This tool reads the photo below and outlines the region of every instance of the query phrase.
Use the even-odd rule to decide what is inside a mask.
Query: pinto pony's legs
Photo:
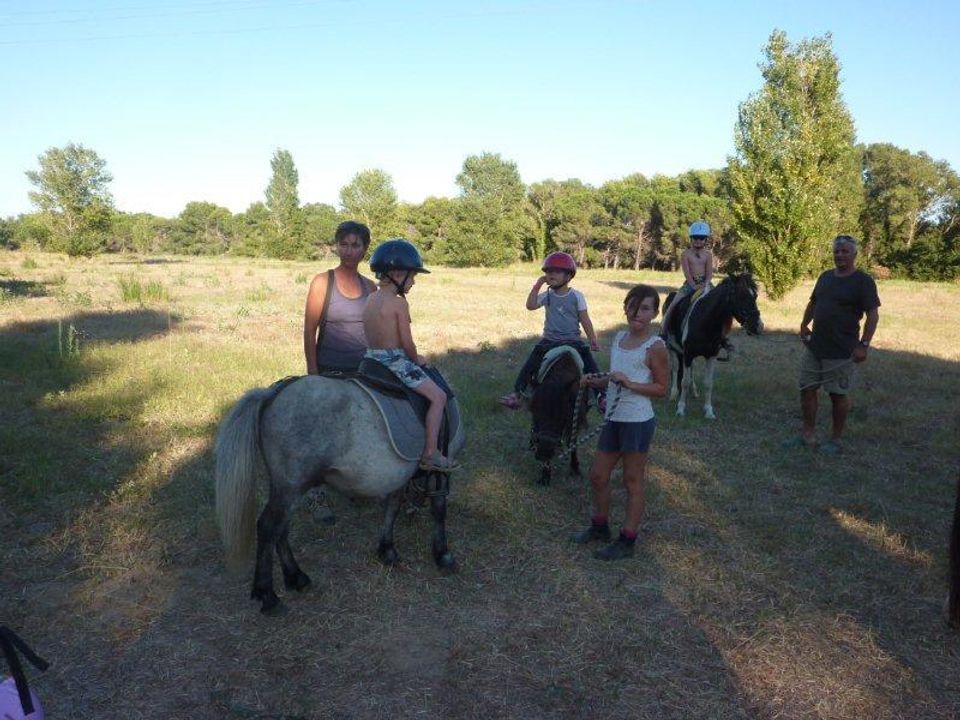
[[[685,415],[686,403],[693,377],[691,364],[686,364],[686,360],[683,360],[679,370],[681,376],[680,389],[680,397],[677,406],[676,414],[681,417]]]
[[[711,357],[706,360],[706,364],[704,376],[704,387],[705,391],[704,408],[704,414],[706,419],[716,419],[712,403],[712,395],[714,383],[714,377],[716,362],[716,357]]]
[[[387,496],[384,502],[384,518],[379,538],[378,555],[385,565],[392,566],[399,562],[400,558],[394,544],[394,526],[406,489],[402,487]]]

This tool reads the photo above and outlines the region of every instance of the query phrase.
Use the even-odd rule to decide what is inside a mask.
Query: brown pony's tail
[[[220,427],[215,447],[215,476],[216,514],[226,555],[228,566],[235,570],[244,561],[249,560],[254,543],[256,504],[256,479],[260,455],[259,444],[259,415],[262,402],[272,394],[270,388],[257,388],[248,392],[238,401]]]
[[[955,504],[950,546],[950,586],[947,609],[947,621],[955,627],[960,628],[960,478],[958,478],[956,504]]]

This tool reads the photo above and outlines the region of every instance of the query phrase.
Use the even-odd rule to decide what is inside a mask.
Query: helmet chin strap
[[[396,289],[396,294],[401,297],[405,296],[406,292],[405,287],[409,278],[415,272],[411,270],[407,270],[402,282],[398,283],[393,277],[388,274],[387,278],[392,282]]]

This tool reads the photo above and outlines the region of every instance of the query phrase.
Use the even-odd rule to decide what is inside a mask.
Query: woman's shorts
[[[653,438],[656,426],[656,417],[649,420],[641,422],[620,422],[614,421],[606,422],[600,434],[598,445],[598,449],[603,452],[616,453],[630,453],[635,452],[644,453],[648,451]]]
[[[428,379],[426,373],[417,365],[410,360],[402,349],[368,349],[365,356],[377,361],[391,370],[404,385],[414,389]]]

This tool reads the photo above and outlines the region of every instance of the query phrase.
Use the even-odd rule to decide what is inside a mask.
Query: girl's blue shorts
[[[598,445],[599,451],[614,453],[626,453],[637,452],[644,453],[648,451],[654,435],[656,426],[656,418],[642,422],[620,422],[614,421],[606,422],[600,434]]]

